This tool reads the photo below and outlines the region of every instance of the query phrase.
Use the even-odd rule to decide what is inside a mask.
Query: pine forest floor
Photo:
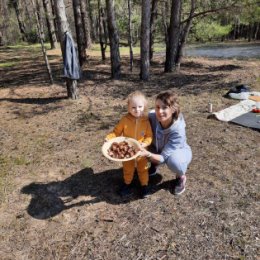
[[[67,100],[59,53],[54,51],[48,51],[55,82],[54,86],[49,86],[47,74],[39,48],[6,48],[0,47],[0,62],[6,65],[0,68],[0,259],[24,259],[151,260],[199,259],[222,260],[260,259],[260,230],[259,181],[260,135],[256,130],[208,118],[207,104],[210,99],[215,112],[239,102],[222,96],[233,86],[243,83],[247,84],[255,91],[260,91],[260,60],[185,58],[179,73],[163,73],[164,56],[157,56],[151,65],[151,78],[149,82],[140,82],[139,77],[139,63],[136,59],[133,73],[129,73],[127,57],[122,58],[122,80],[110,80],[109,58],[103,64],[98,57],[89,52],[89,61],[83,69],[83,77],[79,83],[80,99],[75,101]],[[126,97],[133,90],[142,90],[149,98],[149,109],[153,107],[154,98],[161,90],[175,90],[180,95],[180,102],[187,126],[187,138],[193,152],[193,159],[187,173],[187,190],[180,196],[173,196],[170,188],[174,177],[166,167],[162,166],[159,175],[151,180],[152,195],[145,199],[139,199],[139,182],[134,180],[135,194],[128,199],[121,199],[116,192],[122,180],[121,164],[109,161],[101,155],[101,148],[105,136],[126,110]]]

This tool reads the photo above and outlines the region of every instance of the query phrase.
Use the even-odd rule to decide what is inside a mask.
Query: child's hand
[[[147,144],[142,142],[141,144],[140,142],[141,147],[143,148],[147,147]]]

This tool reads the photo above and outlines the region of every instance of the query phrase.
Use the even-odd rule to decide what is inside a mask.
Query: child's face
[[[131,100],[128,105],[128,112],[132,115],[137,118],[142,116],[144,112],[145,107],[144,100],[139,98],[135,98]]]

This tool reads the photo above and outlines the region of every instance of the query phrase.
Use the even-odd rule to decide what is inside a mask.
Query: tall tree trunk
[[[121,76],[121,64],[120,60],[119,43],[119,38],[117,29],[116,24],[114,8],[114,1],[112,0],[106,0],[107,14],[108,25],[108,29],[110,44],[110,48],[111,68],[111,77],[114,79],[119,79]]]
[[[63,43],[64,37],[66,32],[70,32],[69,24],[67,19],[64,2],[63,0],[56,0],[54,1],[55,7],[55,12],[57,16],[58,29],[61,47],[63,58],[64,60],[64,41]],[[74,99],[78,99],[78,93],[77,80],[73,80],[68,78],[66,80],[67,89],[67,93],[68,97]]]
[[[175,63],[178,45],[179,45],[180,36],[180,32],[181,12],[181,0],[172,0],[171,16],[169,29],[168,30],[168,40],[166,48],[165,72],[172,72],[175,68]]]
[[[55,32],[58,42],[60,41],[59,37],[58,28],[58,23],[56,15],[55,6],[54,1],[56,0],[50,0],[51,8],[51,12],[53,19],[54,26],[55,30]]]
[[[163,4],[162,11],[162,16],[164,31],[165,41],[167,47],[168,39],[168,26],[167,21],[168,13],[167,9],[168,11],[168,0],[166,0],[166,1],[161,4]]]
[[[159,0],[152,0],[151,18],[150,21],[150,60],[154,59],[153,58],[154,49],[153,48],[154,42],[155,26],[156,25],[154,25],[157,13],[157,7]]]
[[[90,1],[92,0],[86,0],[87,2],[87,7],[89,11],[89,15],[90,29],[91,38],[93,42],[95,42],[97,38],[97,32],[96,28],[97,28],[96,24],[95,20],[96,22],[94,15],[93,17],[93,12]]]
[[[1,31],[0,32],[0,46],[3,46],[4,44],[3,39],[3,35]]]
[[[104,10],[101,6],[100,0],[98,0],[98,13],[99,35],[99,40],[101,51],[102,60],[105,61],[106,59],[106,55],[107,39],[107,35],[105,33],[105,26],[106,28],[105,19],[105,15]]]
[[[41,46],[47,70],[51,86],[53,83],[53,79],[50,65],[49,64],[49,63],[46,51],[44,44],[44,37],[43,30],[43,26],[41,23],[42,19],[41,18],[41,14],[39,2],[38,1],[40,0],[36,0],[36,10],[34,11],[35,13],[37,27],[39,39],[40,39]],[[35,5],[34,0],[31,0],[32,2],[33,9],[35,9]]]
[[[22,36],[22,40],[25,41],[27,41],[27,38],[25,26],[21,12],[20,5],[20,4],[19,0],[13,0],[12,3],[15,10],[16,15],[17,19],[20,32]]]
[[[149,50],[150,44],[150,15],[151,13],[150,0],[142,0],[142,12],[141,31],[141,66],[140,79],[145,80],[149,80],[150,56],[150,48]]]
[[[252,30],[252,26],[250,22],[247,29],[247,41],[250,42],[251,42]]]
[[[86,61],[85,40],[84,42],[84,33],[82,21],[80,4],[80,0],[73,0],[74,19],[75,20],[76,34],[78,50],[79,58],[80,65],[83,66]]]
[[[47,28],[48,28],[49,37],[51,46],[51,49],[55,49],[58,48],[58,44],[56,35],[55,30],[54,22],[53,18],[52,13],[50,2],[49,0],[43,0],[43,5],[45,12]]]
[[[133,56],[132,39],[132,22],[131,15],[132,11],[131,6],[131,0],[128,0],[128,38],[129,52],[130,60],[129,58],[130,68],[131,73],[133,69]]]
[[[258,40],[259,24],[259,22],[256,22],[255,27],[254,40]]]
[[[89,12],[87,7],[87,3],[86,0],[80,0],[81,13],[83,28],[84,34],[85,48],[90,48],[91,46],[90,26],[89,16]]]
[[[183,50],[185,46],[187,38],[188,35],[192,24],[193,18],[193,16],[195,12],[195,0],[191,0],[191,8],[189,16],[185,25],[180,35],[180,41],[177,50],[175,61],[176,70],[178,71],[180,70],[180,66],[183,55]]]
[[[32,18],[32,16],[30,10],[29,5],[25,5],[25,20],[27,21],[26,25],[28,26],[26,27],[33,28],[33,26],[35,22]]]

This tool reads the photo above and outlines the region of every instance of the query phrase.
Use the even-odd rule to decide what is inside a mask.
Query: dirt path
[[[239,83],[249,84],[253,90],[260,91],[259,61],[189,59],[185,60],[180,74],[163,74],[163,60],[158,59],[153,63],[151,81],[144,83],[138,80],[138,68],[131,75],[127,70],[125,60],[124,73],[121,81],[109,80],[109,64],[103,64],[93,56],[84,71],[84,78],[80,83],[81,98],[77,101],[66,100],[66,91],[60,80],[60,67],[57,56],[52,56],[52,65],[55,70],[56,85],[49,87],[46,82],[47,76],[37,51],[33,52],[23,49],[8,53],[1,48],[0,61],[16,59],[17,65],[4,69],[0,67],[0,160],[1,174],[0,189],[1,193],[0,222],[0,259],[114,259],[156,260],[163,259],[260,259],[259,242],[259,159],[259,132],[240,126],[207,119],[207,101],[212,100],[215,112],[238,102],[221,97],[229,88]],[[116,191],[121,182],[121,166],[105,159],[100,152],[104,137],[125,110],[125,99],[128,93],[136,89],[141,89],[147,94],[152,108],[154,96],[162,90],[173,89],[179,93],[184,115],[186,120],[188,141],[193,151],[193,160],[188,172],[187,191],[179,197],[172,195],[169,188],[174,177],[165,167],[160,167],[160,175],[151,181],[153,188],[153,193],[149,198],[142,200],[138,198],[138,184],[136,180],[136,193],[128,200],[123,200],[117,196]]]

